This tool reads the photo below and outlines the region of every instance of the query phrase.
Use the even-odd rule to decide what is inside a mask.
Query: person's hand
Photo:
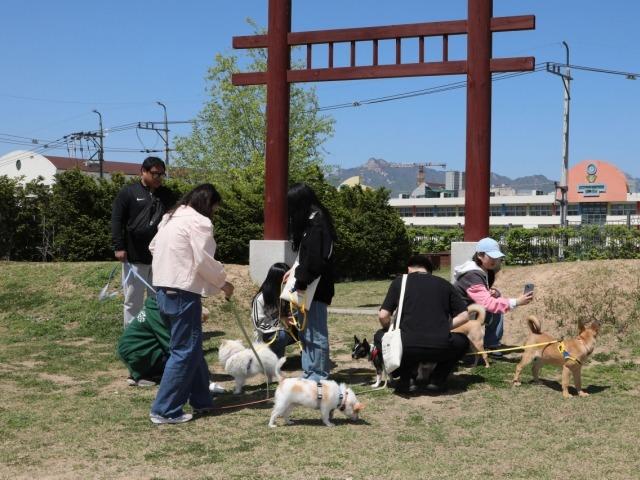
[[[229,300],[232,296],[234,292],[234,287],[231,283],[227,282],[225,282],[224,286],[220,289],[224,292],[226,300]]]
[[[127,259],[127,255],[126,250],[119,250],[114,253],[116,259],[121,262],[125,262]]]
[[[533,291],[529,292],[518,297],[517,297],[516,301],[516,305],[518,306],[525,305],[529,303],[533,300]]]
[[[493,297],[497,298],[501,296],[501,295],[500,291],[495,288],[492,287],[490,290],[490,295]]]
[[[289,269],[283,276],[282,284],[283,282],[283,284],[287,282],[288,279],[291,274],[293,269]]]

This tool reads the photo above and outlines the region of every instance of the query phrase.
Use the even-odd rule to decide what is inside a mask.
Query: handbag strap
[[[394,322],[392,322],[389,328],[389,331],[400,328],[400,323],[402,315],[404,299],[405,295],[406,285],[408,275],[404,273],[402,278],[400,295],[399,304],[396,314]]]

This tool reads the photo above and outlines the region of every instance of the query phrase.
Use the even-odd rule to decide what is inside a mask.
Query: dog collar
[[[372,361],[377,357],[379,353],[379,349],[376,347],[374,347],[371,351],[370,356],[370,360]]]
[[[564,342],[559,342],[558,345],[558,349],[562,356],[565,361],[569,361],[570,360],[575,362],[579,364],[579,365],[583,364],[578,359],[570,355],[570,354],[566,348]]]

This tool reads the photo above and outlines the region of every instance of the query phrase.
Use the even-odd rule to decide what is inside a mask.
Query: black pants
[[[431,362],[437,364],[428,381],[439,386],[444,386],[447,378],[455,367],[458,361],[462,358],[469,348],[469,342],[466,335],[459,333],[451,333],[448,346],[439,348],[423,347],[403,346],[402,361],[398,371],[402,383],[408,384],[413,373],[417,367],[421,362]]]

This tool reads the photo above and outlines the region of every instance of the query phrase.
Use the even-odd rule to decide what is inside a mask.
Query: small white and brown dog
[[[219,362],[223,366],[226,373],[234,377],[235,383],[234,394],[240,394],[247,379],[258,374],[263,373],[262,369],[251,348],[247,348],[240,340],[223,340],[220,345],[219,350]],[[286,357],[278,358],[266,344],[262,343],[255,343],[253,345],[263,365],[269,382],[272,382],[274,378],[280,381],[280,368],[286,362]]]
[[[359,412],[364,408],[364,404],[359,402],[354,392],[343,383],[339,384],[331,380],[323,380],[318,382],[307,379],[293,378],[286,378],[281,380],[275,393],[275,403],[269,423],[269,427],[275,428],[277,417],[283,417],[287,425],[291,425],[290,415],[294,407],[301,406],[320,410],[323,423],[327,426],[334,426],[331,420],[335,409],[340,410],[345,416],[354,421],[358,419]]]

